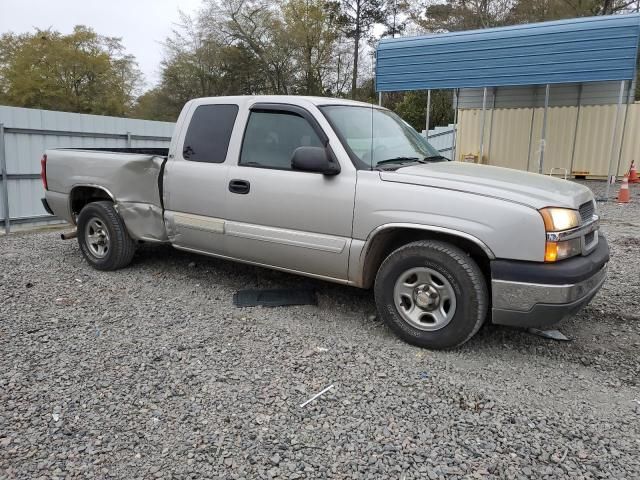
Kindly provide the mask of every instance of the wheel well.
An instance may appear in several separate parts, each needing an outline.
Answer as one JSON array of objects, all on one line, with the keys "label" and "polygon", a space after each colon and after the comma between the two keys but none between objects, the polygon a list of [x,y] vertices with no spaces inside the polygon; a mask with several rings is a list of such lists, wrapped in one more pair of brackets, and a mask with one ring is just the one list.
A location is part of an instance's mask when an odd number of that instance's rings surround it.
[{"label": "wheel well", "polygon": [[490,259],[486,252],[475,242],[466,238],[447,233],[409,228],[390,228],[375,235],[365,255],[362,281],[365,288],[371,288],[378,270],[385,258],[395,250],[409,243],[422,240],[437,240],[449,243],[456,246],[464,251],[478,264],[487,282],[487,289],[491,287]]},{"label": "wheel well", "polygon": [[110,194],[105,190],[99,187],[87,186],[78,186],[73,189],[70,194],[70,209],[74,219],[87,204],[96,201],[105,200],[114,201]]}]

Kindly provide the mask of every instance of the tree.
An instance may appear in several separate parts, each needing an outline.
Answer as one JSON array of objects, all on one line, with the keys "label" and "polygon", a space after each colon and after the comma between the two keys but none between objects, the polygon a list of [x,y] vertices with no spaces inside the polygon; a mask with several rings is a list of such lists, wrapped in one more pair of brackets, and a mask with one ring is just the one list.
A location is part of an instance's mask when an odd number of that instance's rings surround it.
[{"label": "tree", "polygon": [[426,0],[413,5],[409,10],[410,19],[423,30],[430,32],[443,32],[467,30],[500,26],[511,23],[511,14],[515,0],[452,0],[438,1]]},{"label": "tree", "polygon": [[576,17],[614,14],[631,10],[638,4],[638,0],[424,0],[411,4],[407,10],[410,18],[421,30],[431,32],[457,31],[526,23]]},{"label": "tree", "polygon": [[132,110],[129,115],[134,118],[159,120],[164,121],[176,121],[179,112],[171,102],[171,98],[168,98],[164,89],[156,87],[145,92],[138,97]]},{"label": "tree", "polygon": [[386,0],[384,12],[385,14],[384,22],[385,30],[382,36],[384,37],[389,36],[394,38],[398,35],[402,35],[408,25],[409,18],[408,14],[410,7],[410,2],[406,0]]},{"label": "tree", "polygon": [[331,96],[344,97],[350,94],[350,88],[352,80],[353,52],[351,41],[341,33],[334,46],[330,63],[331,68],[329,74],[325,87],[325,94]]},{"label": "tree", "polygon": [[[321,0],[287,0],[278,5],[271,0],[208,0],[205,9],[195,16],[181,15],[181,21],[164,45],[165,49],[160,83],[153,91],[141,98],[136,107],[136,115],[152,115],[156,118],[177,117],[182,105],[191,98],[202,96],[243,94],[299,94],[314,95],[339,94],[343,91],[346,76],[351,73],[345,61],[347,54],[340,36],[340,14],[337,4]],[[164,106],[156,106],[153,102],[163,102]]]},{"label": "tree", "polygon": [[[242,94],[247,95],[270,92],[269,83],[262,64],[251,49],[245,42],[235,39],[222,29],[221,23],[229,19],[220,15],[210,16],[211,10],[206,11],[194,17],[182,14],[172,34],[164,43],[164,56],[161,66],[161,79],[159,85],[142,97],[136,106],[135,115],[140,117],[167,120],[176,120],[184,104],[192,98],[209,96]],[[217,4],[210,4],[209,8],[218,8]]]},{"label": "tree", "polygon": [[360,44],[362,40],[369,39],[374,25],[383,23],[385,18],[383,5],[383,0],[342,0],[341,5],[341,22],[347,37],[352,38],[354,43],[353,62],[351,93],[352,98],[356,98],[356,94],[358,75],[358,66],[360,51]]},{"label": "tree", "polygon": [[[427,99],[428,95],[426,91],[411,91],[405,93],[401,101],[394,106],[393,110],[417,130],[420,131],[425,129]],[[444,90],[432,90],[429,129],[431,129],[438,125],[446,125],[453,122],[453,116],[451,92]]]},{"label": "tree", "polygon": [[76,26],[71,34],[66,35],[50,30],[38,30],[34,33],[18,35],[6,33],[0,40],[0,100],[5,104],[17,106],[109,115],[126,115],[130,110],[142,83],[142,76],[133,57],[125,53],[120,39],[99,35],[91,29],[83,26]]},{"label": "tree", "polygon": [[223,32],[226,43],[241,46],[250,52],[269,85],[270,93],[283,94],[289,93],[292,76],[292,52],[291,43],[287,36],[281,12],[274,3],[269,0],[219,0],[209,0],[209,12],[203,22],[208,23],[210,36],[213,32]]},{"label": "tree", "polygon": [[322,95],[324,91],[324,85],[331,72],[334,49],[339,36],[338,26],[339,14],[336,4],[332,3],[327,3],[321,0],[288,0],[283,7],[283,17],[285,33],[288,41],[291,42],[291,49],[293,56],[293,69],[298,73],[297,84],[294,91],[309,95]]}]

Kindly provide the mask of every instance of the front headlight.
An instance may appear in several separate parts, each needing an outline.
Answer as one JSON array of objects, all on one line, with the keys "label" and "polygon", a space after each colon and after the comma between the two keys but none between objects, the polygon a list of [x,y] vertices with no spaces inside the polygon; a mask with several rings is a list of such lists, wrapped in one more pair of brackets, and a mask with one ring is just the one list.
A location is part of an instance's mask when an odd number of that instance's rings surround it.
[{"label": "front headlight", "polygon": [[555,232],[567,230],[580,226],[580,217],[578,211],[570,209],[550,207],[541,209],[540,212],[543,218],[546,232]]},{"label": "front headlight", "polygon": [[[567,231],[580,226],[580,218],[579,213],[575,210],[563,208],[550,207],[539,210],[543,219],[546,233]],[[581,238],[575,238],[570,240],[560,241],[547,241],[545,248],[545,262],[554,262],[574,256],[581,252]]]}]

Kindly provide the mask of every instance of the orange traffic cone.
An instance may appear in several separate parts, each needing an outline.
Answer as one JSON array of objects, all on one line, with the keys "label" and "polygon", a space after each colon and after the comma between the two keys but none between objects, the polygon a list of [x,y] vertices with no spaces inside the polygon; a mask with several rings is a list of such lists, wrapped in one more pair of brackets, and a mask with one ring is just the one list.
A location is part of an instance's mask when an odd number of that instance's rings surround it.
[{"label": "orange traffic cone", "polygon": [[629,172],[629,183],[640,183],[640,179],[638,176],[636,167],[634,163],[634,160],[632,160]]},{"label": "orange traffic cone", "polygon": [[622,182],[621,188],[620,188],[617,200],[618,203],[629,203],[630,201],[630,193],[628,183],[628,177],[629,176],[625,175]]}]

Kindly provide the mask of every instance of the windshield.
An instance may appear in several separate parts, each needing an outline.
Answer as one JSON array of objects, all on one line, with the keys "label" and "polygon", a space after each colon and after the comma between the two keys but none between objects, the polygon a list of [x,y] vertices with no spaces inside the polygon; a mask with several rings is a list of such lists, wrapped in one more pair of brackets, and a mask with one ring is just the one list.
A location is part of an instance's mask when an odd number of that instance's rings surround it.
[{"label": "windshield", "polygon": [[373,107],[340,105],[328,105],[319,108],[326,116],[352,158],[359,168],[375,168],[382,165],[399,166],[404,163],[419,162],[431,160],[445,160],[437,150],[427,142],[425,138],[393,112]]}]

